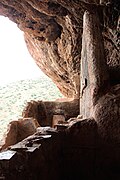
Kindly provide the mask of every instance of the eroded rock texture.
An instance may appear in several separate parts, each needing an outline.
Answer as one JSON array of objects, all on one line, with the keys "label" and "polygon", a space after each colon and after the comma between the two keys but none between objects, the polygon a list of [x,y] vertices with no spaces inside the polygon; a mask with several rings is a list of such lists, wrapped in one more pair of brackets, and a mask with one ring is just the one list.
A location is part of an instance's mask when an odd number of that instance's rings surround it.
[{"label": "eroded rock texture", "polygon": [[20,180],[25,179],[34,180],[32,179],[40,180],[59,180],[64,179],[71,180],[75,179],[76,180],[84,179],[88,180],[91,179],[96,180],[107,179],[116,180],[120,180],[120,146],[117,144],[112,145],[110,144],[102,144],[100,138],[97,132],[97,126],[96,122],[92,119],[84,119],[83,121],[79,121],[63,131],[58,131],[49,127],[45,128],[39,128],[39,131],[33,135],[29,137],[0,153],[0,178],[7,180]]},{"label": "eroded rock texture", "polygon": [[36,132],[38,127],[40,126],[36,120],[37,119],[29,118],[23,118],[19,119],[20,120],[10,122],[7,128],[7,132],[4,135],[3,140],[2,138],[2,143],[0,145],[0,151],[7,148],[9,146],[17,143],[21,141],[27,137],[35,133]]},{"label": "eroded rock texture", "polygon": [[[29,177],[29,179],[77,179],[120,179],[120,155],[119,151],[120,137],[120,100],[119,69],[120,65],[119,52],[119,18],[118,1],[83,1],[57,0],[50,1],[46,0],[42,1],[33,0],[19,1],[10,1],[2,0],[0,4],[0,14],[5,15],[18,24],[19,28],[24,31],[26,43],[31,54],[40,68],[53,79],[64,95],[68,97],[72,97],[80,99],[79,92],[81,97],[81,113],[85,119],[74,118],[69,120],[67,125],[63,123],[66,129],[61,130],[59,125],[57,130],[53,129],[37,133],[12,147],[9,147],[10,153],[14,152],[12,157],[6,159],[2,153],[0,153],[0,171],[2,179],[21,179]],[[79,105],[73,101],[61,103],[55,102],[35,102],[28,104],[27,108],[23,113],[24,118],[32,116],[41,122],[45,118],[45,124],[48,112],[50,120],[59,112],[61,113],[56,115],[63,115],[59,110],[63,110],[69,116],[72,110],[74,115],[78,114]],[[81,74],[83,77],[79,75],[80,71],[80,63],[82,59]],[[79,91],[80,86],[79,83],[80,76],[81,80],[81,91]],[[80,40],[83,35],[82,44]],[[84,19],[83,26],[81,25]],[[41,110],[47,110],[47,112]],[[9,163],[9,169],[7,165]]]},{"label": "eroded rock texture", "polygon": [[106,141],[113,143],[119,143],[120,141],[120,88],[119,80],[116,85],[111,84],[110,75],[109,77],[108,67],[105,61],[105,56],[102,36],[100,28],[100,22],[97,14],[94,10],[91,14],[91,12],[86,11],[84,15],[83,22],[83,35],[82,42],[81,65],[81,102],[80,107],[81,113],[85,119],[86,118],[92,117],[97,122],[99,135]]},{"label": "eroded rock texture", "polygon": [[96,8],[100,17],[102,31],[104,40],[106,59],[108,65],[112,68],[120,65],[119,52],[119,3],[117,0],[107,1],[84,0],[80,1],[58,0],[54,0],[50,1],[48,0],[36,1],[38,0],[13,1],[1,0],[0,5],[0,15],[7,16],[11,20],[15,22],[22,31],[24,31],[25,39],[28,49],[30,53],[35,60],[37,64],[42,70],[46,74],[54,81],[62,93],[67,97],[71,97],[78,98],[80,85],[79,80],[80,69],[81,49],[82,24],[83,14],[86,9],[88,9],[91,11]]}]

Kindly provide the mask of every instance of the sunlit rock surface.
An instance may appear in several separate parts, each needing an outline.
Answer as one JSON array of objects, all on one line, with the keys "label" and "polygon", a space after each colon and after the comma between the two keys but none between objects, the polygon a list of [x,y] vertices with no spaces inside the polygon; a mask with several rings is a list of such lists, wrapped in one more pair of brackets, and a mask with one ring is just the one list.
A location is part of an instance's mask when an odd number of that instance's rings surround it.
[{"label": "sunlit rock surface", "polygon": [[18,26],[24,33],[27,46],[30,53],[35,60],[37,64],[42,70],[46,74],[53,80],[63,94],[67,97],[73,97],[77,98],[79,95],[79,89],[80,87],[79,82],[81,51],[82,24],[83,14],[86,9],[92,10],[93,8],[97,10],[99,14],[101,23],[101,28],[104,40],[105,51],[107,64],[111,67],[115,67],[120,65],[119,50],[119,5],[117,0],[112,1],[108,1],[82,0],[83,1],[56,0],[48,1],[50,0],[39,1],[35,0],[29,1],[30,0],[20,1],[13,1],[1,0],[0,5],[0,15],[7,16],[11,20],[18,24]]},{"label": "sunlit rock surface", "polygon": [[19,119],[15,121],[10,122],[8,125],[7,130],[4,134],[2,141],[3,143],[0,144],[0,150],[6,149],[8,146],[13,145],[21,141],[27,137],[35,133],[36,132],[38,127],[40,126],[36,119],[30,118],[23,118]]},{"label": "sunlit rock surface", "polygon": [[[70,180],[89,179],[99,180],[104,179],[120,179],[120,132],[119,128],[120,124],[120,100],[119,69],[120,65],[119,52],[119,16],[118,1],[95,1],[91,0],[81,1],[58,0],[50,1],[46,0],[42,1],[32,0],[34,1],[7,1],[5,0],[0,2],[0,14],[7,16],[12,20],[17,23],[20,29],[24,31],[26,43],[31,54],[40,68],[55,82],[63,94],[67,97],[79,100],[81,99],[80,106],[81,111],[78,104],[71,109],[68,101],[63,110],[67,107],[70,112],[80,112],[79,118],[73,117],[66,122],[56,125],[57,129],[52,129],[38,132],[17,144],[9,148],[10,152],[15,151],[16,157],[14,155],[4,162],[5,158],[1,152],[0,161],[1,165],[0,170],[1,174],[1,178],[17,179],[21,179],[29,177],[29,179],[59,179],[66,179]],[[38,102],[28,103],[28,105],[23,113],[24,117],[34,116],[40,122],[46,114],[45,109],[53,121],[54,115],[63,116],[63,112],[57,111],[64,106],[63,100],[61,103],[52,102],[52,104],[43,102]],[[82,62],[85,66],[80,69]],[[80,74],[83,75],[83,85],[82,80]],[[8,169],[5,163],[10,165]],[[89,107],[86,106],[90,100]],[[50,114],[52,109],[52,115]],[[81,80],[81,89],[80,87]]]}]

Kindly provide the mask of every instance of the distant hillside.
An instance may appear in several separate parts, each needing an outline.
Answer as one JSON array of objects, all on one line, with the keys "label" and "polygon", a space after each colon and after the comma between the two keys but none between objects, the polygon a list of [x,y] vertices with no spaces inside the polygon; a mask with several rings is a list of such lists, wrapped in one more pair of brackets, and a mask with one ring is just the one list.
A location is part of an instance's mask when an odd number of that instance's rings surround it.
[{"label": "distant hillside", "polygon": [[58,89],[50,79],[45,76],[43,76],[37,79],[31,79],[18,81],[4,86],[0,86],[0,121],[3,122],[8,120],[8,121],[12,119],[12,120],[17,118],[21,116],[21,113],[27,101],[34,100],[54,100],[58,98],[62,97],[62,96]]}]

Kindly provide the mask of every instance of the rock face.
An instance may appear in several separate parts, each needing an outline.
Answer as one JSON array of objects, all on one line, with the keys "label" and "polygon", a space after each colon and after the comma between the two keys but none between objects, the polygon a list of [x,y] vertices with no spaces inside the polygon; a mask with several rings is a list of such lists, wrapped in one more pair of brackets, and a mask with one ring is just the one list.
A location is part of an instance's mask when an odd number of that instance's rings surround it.
[{"label": "rock face", "polygon": [[4,140],[3,145],[0,146],[0,150],[6,149],[8,146],[13,145],[21,141],[27,137],[35,133],[36,132],[38,127],[40,126],[36,119],[30,118],[22,118],[17,121],[11,121],[11,122],[8,126],[7,131],[4,136],[3,140],[3,142]]},{"label": "rock face", "polygon": [[106,141],[113,143],[119,143],[120,141],[120,84],[117,85],[112,87],[106,95],[100,98],[98,102],[95,106],[94,111],[94,117],[96,120],[98,124],[98,127],[99,133],[105,140]]},{"label": "rock face", "polygon": [[79,121],[67,129],[62,131],[58,131],[54,129],[50,128],[39,128],[39,131],[35,134],[27,138],[15,145],[10,147],[7,151],[0,152],[0,178],[7,180],[19,180],[26,179],[33,180],[33,179],[40,180],[59,180],[64,179],[71,180],[75,179],[76,180],[84,179],[89,180],[89,179],[98,180],[105,179],[120,180],[120,152],[120,146],[115,144],[105,144],[101,143],[100,139],[97,132],[97,126],[96,122],[92,119],[84,119],[83,121]]},{"label": "rock face", "polygon": [[78,1],[60,0],[56,0],[48,1],[50,0],[39,1],[35,0],[29,1],[30,0],[20,1],[13,1],[1,0],[0,5],[0,15],[7,16],[11,20],[15,22],[22,31],[24,31],[25,39],[28,49],[30,53],[35,60],[37,64],[42,70],[46,74],[53,80],[63,94],[67,97],[71,97],[78,98],[79,96],[80,83],[79,80],[80,69],[81,55],[81,46],[82,28],[83,14],[86,9],[91,11],[96,8],[100,17],[102,34],[103,34],[105,50],[106,60],[109,67],[116,67],[120,65],[119,52],[119,41],[118,37],[119,33],[119,6],[117,0],[108,1],[102,0],[103,1],[87,0]]},{"label": "rock face", "polygon": [[[36,133],[32,136],[13,146],[9,150],[8,154],[14,153],[7,160],[5,155],[0,152],[0,171],[2,179],[21,179],[25,178],[34,179],[69,179],[109,179],[120,179],[120,155],[119,151],[120,137],[120,81],[119,77],[120,73],[119,44],[119,39],[118,35],[119,27],[118,1],[107,1],[103,0],[99,1],[89,0],[76,1],[65,0],[54,0],[50,1],[46,0],[42,1],[35,0],[15,1],[10,1],[2,0],[0,3],[0,14],[5,15],[18,24],[19,28],[24,31],[25,39],[26,43],[31,54],[40,68],[49,76],[53,79],[63,94],[67,97],[73,98],[73,101],[63,102],[65,101],[47,102],[30,102],[23,113],[23,117],[32,117],[38,120],[38,122],[44,126],[48,123],[52,126],[56,126],[58,130],[50,128],[44,131],[43,129]],[[79,99],[80,101],[80,110],[81,116],[78,118],[72,118],[78,115],[79,111]],[[59,120],[63,121],[57,126],[56,124]],[[9,169],[6,164],[9,163]],[[84,119],[79,119],[83,116]],[[23,126],[20,127],[22,131]],[[22,157],[23,161],[19,159]],[[69,119],[69,121],[64,121]]]},{"label": "rock face", "polygon": [[103,41],[100,28],[100,21],[99,19],[96,11],[90,12],[86,11],[84,14],[83,23],[83,35],[82,42],[81,65],[81,88],[80,111],[84,118],[87,118],[92,117],[97,122],[99,135],[105,140],[103,141],[114,143],[119,143],[120,141],[120,85],[118,80],[117,85],[111,85],[111,82],[107,64],[106,65],[105,56],[103,42]]}]

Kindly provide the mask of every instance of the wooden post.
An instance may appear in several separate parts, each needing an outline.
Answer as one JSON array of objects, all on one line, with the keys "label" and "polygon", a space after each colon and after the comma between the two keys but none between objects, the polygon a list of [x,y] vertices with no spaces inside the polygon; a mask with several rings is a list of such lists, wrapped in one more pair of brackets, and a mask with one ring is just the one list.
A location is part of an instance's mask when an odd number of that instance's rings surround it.
[{"label": "wooden post", "polygon": [[81,76],[80,78],[81,82],[80,99],[80,114],[84,117],[82,118],[87,118],[92,116],[92,110],[98,99],[104,92],[108,85],[109,79],[107,67],[105,60],[104,52],[104,48],[101,30],[100,27],[99,18],[97,12],[93,12],[93,13],[87,11],[84,13],[83,22],[83,30],[82,43],[81,62]]}]

